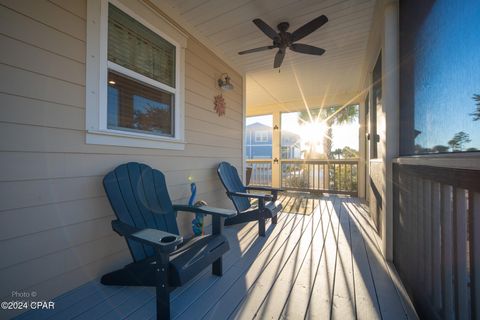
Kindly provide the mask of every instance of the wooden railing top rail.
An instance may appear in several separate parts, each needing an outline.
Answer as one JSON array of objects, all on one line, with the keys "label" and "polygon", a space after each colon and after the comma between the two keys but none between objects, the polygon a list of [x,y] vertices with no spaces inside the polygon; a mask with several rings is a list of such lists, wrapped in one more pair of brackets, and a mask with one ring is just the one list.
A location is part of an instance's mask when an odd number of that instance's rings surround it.
[{"label": "wooden railing top rail", "polygon": [[480,170],[464,169],[420,165],[400,164],[395,163],[394,166],[396,166],[407,173],[413,174],[421,178],[434,181],[439,183],[453,186],[459,188],[480,192]]},{"label": "wooden railing top rail", "polygon": [[283,162],[281,163],[295,163],[316,164],[357,164],[359,160],[360,159],[334,159],[328,160],[324,159],[320,160],[308,159],[286,159],[281,161]]},{"label": "wooden railing top rail", "polygon": [[268,163],[272,162],[272,159],[247,159],[246,162],[249,163]]},{"label": "wooden railing top rail", "polygon": [[[333,159],[329,160],[325,159],[318,160],[312,159],[282,159],[281,162],[284,163],[297,163],[318,164],[355,164],[359,162],[359,159]],[[247,159],[246,162],[249,163],[265,163],[272,162],[272,159]]]}]

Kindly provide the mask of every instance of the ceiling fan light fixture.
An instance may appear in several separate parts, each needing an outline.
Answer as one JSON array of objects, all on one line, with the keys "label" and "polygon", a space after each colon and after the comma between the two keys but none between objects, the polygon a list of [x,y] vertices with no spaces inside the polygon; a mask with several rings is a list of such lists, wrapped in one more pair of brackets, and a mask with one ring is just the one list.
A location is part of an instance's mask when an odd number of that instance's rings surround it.
[{"label": "ceiling fan light fixture", "polygon": [[227,73],[223,73],[218,80],[218,84],[221,89],[225,91],[230,91],[234,89],[234,87],[231,83],[230,81],[231,79],[228,75]]}]

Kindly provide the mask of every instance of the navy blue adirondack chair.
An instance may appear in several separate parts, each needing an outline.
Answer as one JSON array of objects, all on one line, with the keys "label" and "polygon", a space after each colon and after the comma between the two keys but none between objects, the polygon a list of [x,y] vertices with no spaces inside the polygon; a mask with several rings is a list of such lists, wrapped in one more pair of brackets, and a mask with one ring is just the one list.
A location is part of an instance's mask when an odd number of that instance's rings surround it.
[{"label": "navy blue adirondack chair", "polygon": [[[265,236],[265,224],[267,218],[271,218],[273,224],[277,224],[277,214],[281,211],[282,207],[280,201],[277,201],[278,192],[283,191],[283,189],[259,186],[244,186],[235,167],[227,162],[221,162],[217,169],[219,177],[226,190],[227,195],[232,201],[237,211],[237,216],[225,219],[225,226],[258,220],[259,226],[259,236]],[[269,194],[258,194],[248,193],[249,190],[256,190],[269,192]],[[257,199],[259,203],[255,206],[251,205],[250,199]]]},{"label": "navy blue adirondack chair", "polygon": [[[134,286],[156,286],[157,319],[170,319],[170,302],[169,295],[171,290],[184,284],[205,268],[212,264],[212,273],[218,276],[222,276],[222,255],[230,249],[226,238],[222,235],[223,225],[223,220],[236,215],[235,211],[204,206],[199,208],[186,205],[173,205],[168,194],[164,175],[159,171],[141,163],[128,163],[119,166],[104,177],[103,183],[106,193],[117,219],[112,222],[113,230],[125,238],[134,261],[121,269],[104,275],[101,279],[101,283],[107,285]],[[194,238],[185,243],[179,233],[176,218],[176,211],[199,212],[212,215],[212,234]]]}]

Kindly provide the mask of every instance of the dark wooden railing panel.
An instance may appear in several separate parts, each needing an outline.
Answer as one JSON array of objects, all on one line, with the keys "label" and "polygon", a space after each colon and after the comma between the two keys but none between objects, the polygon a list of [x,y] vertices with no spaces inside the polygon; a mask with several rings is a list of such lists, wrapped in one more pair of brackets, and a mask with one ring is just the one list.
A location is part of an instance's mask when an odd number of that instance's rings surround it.
[{"label": "dark wooden railing panel", "polygon": [[432,319],[480,319],[480,171],[437,167],[394,164],[394,263],[421,317]]}]

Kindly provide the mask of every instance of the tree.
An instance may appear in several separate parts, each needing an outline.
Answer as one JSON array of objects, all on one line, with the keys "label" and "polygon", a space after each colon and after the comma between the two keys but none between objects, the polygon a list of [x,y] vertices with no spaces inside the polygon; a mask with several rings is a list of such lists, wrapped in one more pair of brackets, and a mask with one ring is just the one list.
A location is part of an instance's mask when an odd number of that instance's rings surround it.
[{"label": "tree", "polygon": [[358,158],[359,156],[359,155],[358,151],[347,146],[345,146],[342,150],[342,154],[344,159]]},{"label": "tree", "polygon": [[433,152],[438,153],[443,153],[448,152],[449,147],[447,146],[441,145],[437,145],[432,148],[432,150]]},{"label": "tree", "polygon": [[138,110],[134,111],[133,124],[134,128],[141,130],[147,131],[151,131],[163,133],[169,133],[171,129],[171,119],[169,110],[162,109],[149,105],[147,105],[142,111]]},{"label": "tree", "polygon": [[464,147],[464,145],[470,142],[471,142],[471,140],[468,133],[466,133],[462,131],[456,133],[450,141],[448,141],[448,145],[451,147],[452,151],[463,151]]},{"label": "tree", "polygon": [[333,151],[331,153],[333,157],[333,158],[340,159],[340,158],[342,155],[343,154],[343,150],[339,148],[338,148]]},{"label": "tree", "polygon": [[473,121],[477,121],[480,120],[480,94],[474,94],[473,98],[476,103],[476,111],[470,114],[472,117],[473,115]]},{"label": "tree", "polygon": [[333,134],[332,127],[334,124],[339,125],[353,122],[358,116],[358,109],[357,105],[349,105],[345,106],[331,106],[322,108],[312,109],[300,112],[299,119],[299,123],[308,122],[312,122],[316,119],[326,122],[327,129],[324,137],[323,138],[323,149],[328,159],[332,159],[332,144]]}]

